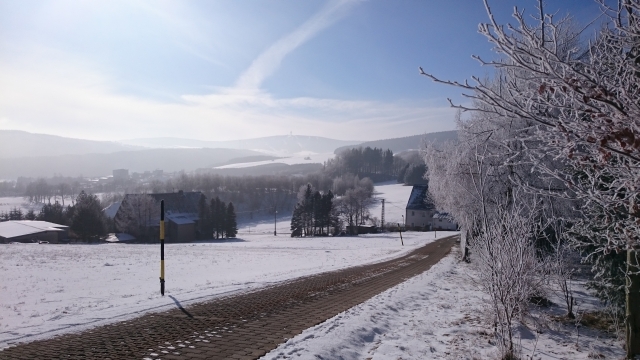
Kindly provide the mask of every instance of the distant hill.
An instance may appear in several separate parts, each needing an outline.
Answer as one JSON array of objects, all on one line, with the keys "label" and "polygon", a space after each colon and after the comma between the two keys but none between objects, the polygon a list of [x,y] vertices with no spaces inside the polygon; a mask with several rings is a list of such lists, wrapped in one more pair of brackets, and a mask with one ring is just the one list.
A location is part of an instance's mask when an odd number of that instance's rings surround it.
[{"label": "distant hill", "polygon": [[173,138],[153,138],[124,140],[120,141],[123,145],[140,146],[150,148],[220,148],[252,150],[275,156],[284,156],[296,154],[301,152],[330,153],[339,147],[358,144],[360,141],[346,141],[314,136],[292,135],[285,135],[281,136],[273,136],[260,138],[226,141],[206,141],[189,139]]},{"label": "distant hill", "polygon": [[20,176],[37,177],[48,177],[57,174],[64,176],[77,176],[94,177],[111,175],[113,169],[125,168],[132,172],[152,171],[159,168],[166,172],[181,171],[191,171],[201,168],[213,167],[228,164],[230,160],[252,156],[260,156],[264,154],[248,150],[230,149],[148,149],[104,154],[80,154],[15,158],[0,158],[0,179],[14,179]]},{"label": "distant hill", "polygon": [[335,150],[336,154],[347,149],[362,147],[381,148],[385,150],[390,148],[395,154],[402,152],[421,148],[422,144],[426,142],[438,144],[443,144],[447,141],[457,141],[457,131],[448,131],[431,133],[398,138],[387,139],[364,142],[356,145],[343,146]]},{"label": "distant hill", "polygon": [[30,133],[29,132],[13,130],[0,130],[0,158],[9,158],[64,155],[71,154],[108,153],[141,149],[141,147],[109,141],[97,141],[69,138],[51,135]]}]

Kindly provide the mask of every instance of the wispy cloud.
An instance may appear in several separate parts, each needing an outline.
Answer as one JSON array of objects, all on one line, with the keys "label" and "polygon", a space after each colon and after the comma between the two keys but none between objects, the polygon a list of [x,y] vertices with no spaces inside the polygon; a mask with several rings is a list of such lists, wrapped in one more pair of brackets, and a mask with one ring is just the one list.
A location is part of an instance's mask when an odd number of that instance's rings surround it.
[{"label": "wispy cloud", "polygon": [[[286,56],[349,13],[358,0],[332,0],[292,32],[285,35],[261,53],[231,86],[215,88],[211,94],[200,95],[186,94],[172,101],[139,97],[118,92],[123,82],[112,77],[102,68],[72,53],[50,48],[34,48],[21,58],[12,51],[0,59],[0,127],[92,139],[109,140],[137,137],[176,136],[210,140],[228,140],[290,133],[316,135],[342,139],[365,140],[403,136],[425,132],[448,130],[452,128],[453,110],[424,101],[390,101],[352,100],[306,97],[278,98],[261,87],[263,82],[276,71]],[[163,12],[160,16],[168,18],[167,22],[180,29],[180,37],[189,39],[189,43],[208,54],[210,49],[199,46],[206,38],[199,34],[197,28],[169,17],[176,12]]]},{"label": "wispy cloud", "polygon": [[255,59],[247,70],[243,72],[236,82],[235,87],[241,89],[258,89],[266,78],[273,74],[287,55],[310,39],[324,29],[328,27],[347,14],[349,9],[356,4],[356,0],[332,0],[323,7],[294,31],[283,37],[272,45]]}]

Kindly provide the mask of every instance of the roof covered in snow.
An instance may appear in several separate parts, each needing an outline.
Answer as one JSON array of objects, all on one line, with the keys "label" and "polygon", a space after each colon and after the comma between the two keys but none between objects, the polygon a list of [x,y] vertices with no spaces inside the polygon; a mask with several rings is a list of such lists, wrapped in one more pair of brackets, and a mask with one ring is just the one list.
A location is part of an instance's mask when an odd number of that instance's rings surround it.
[{"label": "roof covered in snow", "polygon": [[113,219],[115,216],[120,206],[121,202],[119,201],[118,201],[111,204],[107,207],[103,209],[103,213],[109,218]]},{"label": "roof covered in snow", "polygon": [[0,222],[0,237],[7,239],[17,237],[49,231],[63,231],[68,228],[68,226],[42,221],[19,220],[21,221],[12,221]]},{"label": "roof covered in snow", "polygon": [[172,214],[167,215],[166,218],[170,221],[178,225],[185,224],[195,223],[196,220],[198,220],[198,217],[193,214],[172,213]]},{"label": "roof covered in snow", "polygon": [[430,210],[435,209],[434,205],[428,200],[428,185],[414,185],[407,204],[406,209],[415,210]]}]

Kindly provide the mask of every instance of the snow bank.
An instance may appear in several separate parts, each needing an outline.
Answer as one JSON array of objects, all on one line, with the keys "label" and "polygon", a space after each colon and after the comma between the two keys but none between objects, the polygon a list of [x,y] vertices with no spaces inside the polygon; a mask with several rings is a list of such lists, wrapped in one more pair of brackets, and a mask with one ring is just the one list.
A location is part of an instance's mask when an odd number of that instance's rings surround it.
[{"label": "snow bank", "polygon": [[[459,255],[457,249],[428,271],[382,293],[298,335],[267,354],[261,359],[368,359],[372,360],[395,359],[492,359],[499,358],[499,350],[494,344],[493,332],[486,319],[487,297],[474,286],[471,276],[476,272],[471,265],[458,262]],[[609,335],[594,331],[581,330],[578,346],[576,346],[577,334],[574,328],[556,323],[541,334],[534,334],[523,327],[519,334],[523,356],[531,355],[535,348],[535,359],[555,359],[622,358],[623,352],[620,344]]]}]

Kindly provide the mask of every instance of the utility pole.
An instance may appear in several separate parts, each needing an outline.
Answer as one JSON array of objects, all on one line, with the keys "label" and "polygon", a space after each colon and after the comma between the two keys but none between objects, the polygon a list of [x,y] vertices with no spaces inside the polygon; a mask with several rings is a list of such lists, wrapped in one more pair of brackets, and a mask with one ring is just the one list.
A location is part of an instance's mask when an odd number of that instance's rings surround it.
[{"label": "utility pole", "polygon": [[161,208],[160,231],[161,254],[160,284],[161,286],[161,295],[164,296],[165,289],[164,258],[164,249],[165,229],[164,218],[165,214],[164,207],[164,200],[161,200]]},{"label": "utility pole", "polygon": [[385,200],[383,197],[382,202],[381,219],[381,230],[384,231],[385,217]]}]

